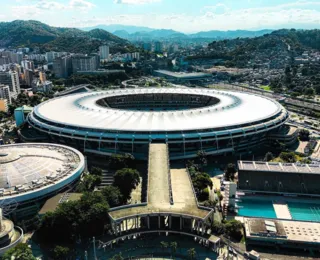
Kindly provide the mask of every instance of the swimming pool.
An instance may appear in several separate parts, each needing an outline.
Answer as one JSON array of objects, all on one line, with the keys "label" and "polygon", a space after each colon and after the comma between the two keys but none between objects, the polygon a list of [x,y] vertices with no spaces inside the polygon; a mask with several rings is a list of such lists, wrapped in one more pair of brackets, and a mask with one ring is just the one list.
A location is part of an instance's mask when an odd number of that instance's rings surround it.
[{"label": "swimming pool", "polygon": [[288,201],[287,204],[289,208],[291,215],[293,219],[298,220],[313,221],[320,222],[320,204],[316,203],[311,203],[303,202],[305,203],[296,202],[292,202]]},{"label": "swimming pool", "polygon": [[240,202],[237,202],[238,207],[239,205],[238,214],[240,216],[257,217],[272,218],[276,218],[276,214],[274,210],[273,205],[271,200],[264,200],[246,199],[242,198]]},{"label": "swimming pool", "polygon": [[306,202],[305,200],[289,199],[281,197],[279,198],[271,198],[273,199],[265,198],[241,198],[239,202],[237,202],[238,208],[239,206],[238,213],[239,216],[256,217],[273,218],[277,218],[275,211],[273,207],[273,201],[279,200],[286,201],[287,204],[292,217],[295,220],[320,222],[320,201],[315,201],[309,202],[311,201]]}]

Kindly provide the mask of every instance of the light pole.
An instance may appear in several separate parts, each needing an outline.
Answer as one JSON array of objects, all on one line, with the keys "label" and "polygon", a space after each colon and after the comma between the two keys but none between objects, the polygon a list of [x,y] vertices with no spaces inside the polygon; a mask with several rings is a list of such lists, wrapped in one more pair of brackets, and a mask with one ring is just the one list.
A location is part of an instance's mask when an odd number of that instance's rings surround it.
[{"label": "light pole", "polygon": [[85,250],[85,260],[88,260],[87,250],[86,252]]},{"label": "light pole", "polygon": [[96,254],[95,241],[95,237],[93,237],[93,246],[94,260],[96,260],[97,259]]}]

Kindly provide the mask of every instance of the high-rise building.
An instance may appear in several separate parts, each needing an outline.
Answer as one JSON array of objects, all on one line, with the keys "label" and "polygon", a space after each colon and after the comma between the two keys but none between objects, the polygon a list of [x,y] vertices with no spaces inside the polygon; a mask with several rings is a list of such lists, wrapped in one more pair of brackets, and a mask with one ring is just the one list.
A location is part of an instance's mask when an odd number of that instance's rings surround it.
[{"label": "high-rise building", "polygon": [[5,99],[6,99],[8,104],[9,104],[13,103],[11,102],[11,98],[10,89],[8,85],[0,84],[0,98]]},{"label": "high-rise building", "polygon": [[51,52],[46,52],[45,57],[46,55],[46,59],[48,63],[52,63],[55,59],[59,57],[59,53],[58,52],[50,51]]},{"label": "high-rise building", "polygon": [[158,41],[156,42],[155,43],[155,52],[157,53],[161,53],[163,51],[162,44],[162,43]]},{"label": "high-rise building", "polygon": [[24,72],[24,74],[26,85],[31,86],[32,86],[33,78],[33,71],[29,69],[25,69]]},{"label": "high-rise building", "polygon": [[151,51],[152,49],[152,47],[151,43],[147,42],[145,43],[143,43],[143,49],[147,51]]},{"label": "high-rise building", "polygon": [[72,57],[72,65],[73,73],[76,73],[80,71],[94,71],[98,69],[100,61],[99,60],[99,55],[94,54],[92,55],[77,55]]},{"label": "high-rise building", "polygon": [[101,46],[99,48],[99,53],[102,60],[108,60],[109,58],[109,53],[110,55],[109,50],[109,46],[105,45]]},{"label": "high-rise building", "polygon": [[15,71],[3,71],[5,72],[0,72],[0,84],[8,85],[13,97],[18,95],[20,92],[20,85],[19,76],[17,72]]},{"label": "high-rise building", "polygon": [[0,111],[3,112],[8,112],[8,100],[3,98],[0,98]]},{"label": "high-rise building", "polygon": [[69,54],[68,56],[59,57],[53,60],[53,70],[56,78],[66,78],[72,74],[72,58]]},{"label": "high-rise building", "polygon": [[34,68],[34,64],[33,61],[28,60],[24,60],[21,62],[21,66],[25,69],[32,70],[33,72]]},{"label": "high-rise building", "polygon": [[39,73],[40,82],[42,83],[46,82],[46,76],[45,72],[41,71]]}]

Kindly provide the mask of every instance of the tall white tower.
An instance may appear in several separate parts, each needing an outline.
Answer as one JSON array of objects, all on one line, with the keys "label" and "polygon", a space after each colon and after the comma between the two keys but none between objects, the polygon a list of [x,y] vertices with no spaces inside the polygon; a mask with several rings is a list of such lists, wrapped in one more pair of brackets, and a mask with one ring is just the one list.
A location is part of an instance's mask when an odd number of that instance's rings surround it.
[{"label": "tall white tower", "polygon": [[99,47],[100,58],[103,60],[108,60],[109,58],[109,46],[105,45]]}]

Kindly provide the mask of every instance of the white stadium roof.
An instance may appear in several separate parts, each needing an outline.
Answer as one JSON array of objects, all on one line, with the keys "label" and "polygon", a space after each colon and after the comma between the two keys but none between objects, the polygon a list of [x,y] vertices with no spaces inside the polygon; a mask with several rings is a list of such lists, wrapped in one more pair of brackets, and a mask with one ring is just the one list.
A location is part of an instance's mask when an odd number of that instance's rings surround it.
[{"label": "white stadium roof", "polygon": [[[135,132],[144,131],[182,131],[206,129],[211,129],[252,123],[269,118],[279,113],[283,108],[280,104],[272,100],[257,95],[235,92],[219,91],[210,89],[170,88],[137,88],[135,89],[124,89],[100,92],[76,94],[57,98],[46,101],[35,108],[34,113],[41,118],[52,122],[71,126],[110,131],[131,131]],[[145,94],[158,94],[156,93],[189,94],[210,96],[220,99],[219,103],[214,105],[201,108],[183,110],[167,111],[133,111],[99,106],[96,102],[101,99],[114,96]]]}]

